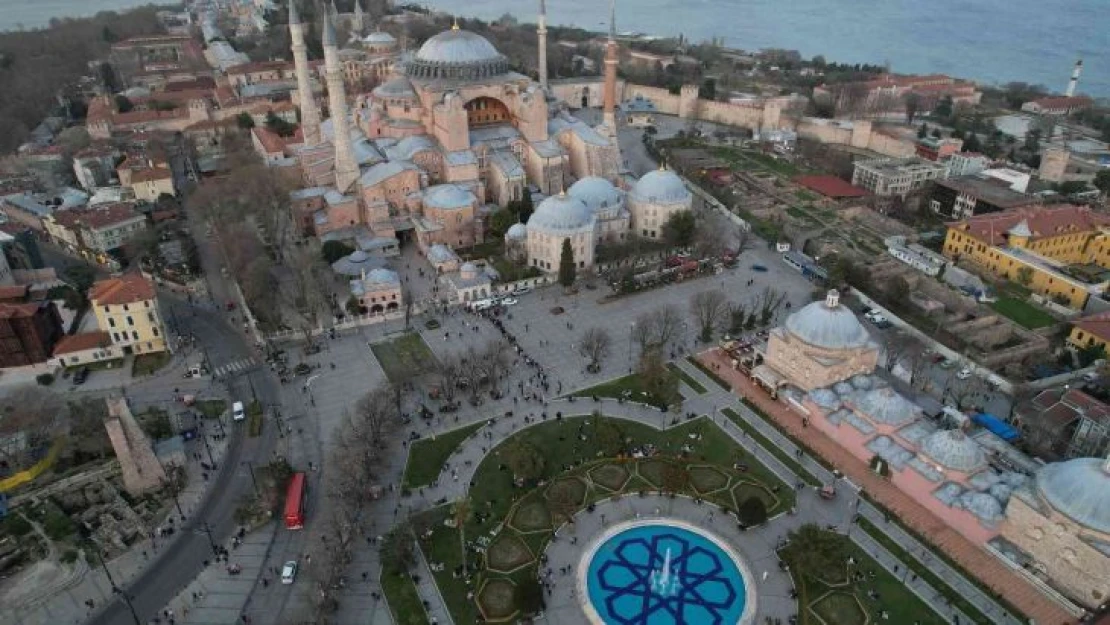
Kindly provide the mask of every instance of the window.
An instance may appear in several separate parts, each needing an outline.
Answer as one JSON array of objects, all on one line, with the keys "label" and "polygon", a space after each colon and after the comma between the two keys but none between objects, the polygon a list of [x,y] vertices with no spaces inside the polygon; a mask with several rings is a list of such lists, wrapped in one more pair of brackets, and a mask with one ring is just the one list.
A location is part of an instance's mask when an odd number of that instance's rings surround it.
[{"label": "window", "polygon": [[131,316],[127,316],[126,318],[128,326],[133,326],[135,325],[132,317]]},{"label": "window", "polygon": [[154,327],[156,328],[152,328],[153,335],[155,336],[159,336],[159,332],[158,328]]},{"label": "window", "polygon": [[108,318],[109,326],[113,328],[116,326],[114,318]]},{"label": "window", "polygon": [[148,312],[148,320],[152,323],[156,322],[155,321],[155,318],[153,313],[152,312]]},{"label": "window", "polygon": [[120,337],[119,333],[114,332],[112,333],[113,341],[117,342],[121,340]]},{"label": "window", "polygon": [[132,340],[139,340],[139,336],[137,332],[138,331],[132,331]]}]

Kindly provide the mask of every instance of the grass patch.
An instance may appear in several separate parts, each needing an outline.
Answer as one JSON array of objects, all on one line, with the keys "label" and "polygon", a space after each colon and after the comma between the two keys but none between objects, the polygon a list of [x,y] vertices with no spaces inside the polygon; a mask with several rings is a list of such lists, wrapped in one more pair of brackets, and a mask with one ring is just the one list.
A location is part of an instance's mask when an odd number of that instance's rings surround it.
[{"label": "grass patch", "polygon": [[431,625],[417,591],[416,585],[408,574],[398,573],[383,569],[381,576],[381,587],[393,615],[394,623],[398,625]]},{"label": "grass patch", "polygon": [[822,482],[806,469],[793,457],[764,436],[740,416],[737,412],[730,408],[724,408],[721,412],[743,430],[767,451],[773,455],[783,464],[807,483],[813,486],[821,486]]},{"label": "grass patch", "polygon": [[930,585],[950,602],[953,606],[961,611],[974,622],[984,625],[990,625],[993,621],[987,617],[977,608],[931,571],[927,567],[912,556],[868,520],[861,517],[858,522],[859,527],[885,548],[896,558],[900,560],[915,574]]},{"label": "grass patch", "polygon": [[1053,316],[1032,304],[1020,299],[1009,297],[1003,297],[990,304],[992,309],[1025,328],[1033,330],[1053,325],[1058,322]]},{"label": "grass patch", "polygon": [[705,394],[708,390],[695,379],[673,363],[668,363],[667,368],[678,377],[683,382],[697,393],[700,394]]},{"label": "grass patch", "polygon": [[731,391],[731,386],[722,378],[705,366],[693,356],[687,357],[687,361],[697,368],[721,388],[727,391]]},{"label": "grass patch", "polygon": [[443,465],[454,451],[474,432],[484,424],[479,422],[438,435],[434,438],[425,438],[413,442],[410,447],[410,451],[402,481],[402,488],[413,489],[429,485],[436,479]]},{"label": "grass patch", "polygon": [[199,400],[195,402],[194,406],[206,419],[216,419],[221,417],[227,410],[228,405],[226,400],[218,399],[212,399],[208,400]]},{"label": "grass patch", "polygon": [[[885,622],[902,624],[941,625],[948,622],[900,582],[900,578],[890,573],[845,536],[817,529],[813,526],[805,526],[789,534],[791,542],[779,553],[789,565],[797,585],[801,609],[798,622],[802,625],[859,625]],[[870,591],[874,591],[876,598],[871,598]],[[862,572],[862,579],[856,578]]]},{"label": "grass patch", "polygon": [[436,360],[433,354],[419,333],[409,332],[391,340],[371,345],[371,350],[381,365],[388,379],[395,384],[409,381],[433,369],[436,365]]},{"label": "grass patch", "polygon": [[665,408],[681,401],[681,397],[676,389],[673,395],[662,397],[650,392],[644,388],[641,377],[637,374],[633,374],[614,379],[583,390],[577,391],[573,394],[579,397],[603,397],[617,399],[624,399],[630,401],[649,404],[659,408]]},{"label": "grass patch", "polygon": [[248,436],[253,437],[260,436],[263,428],[263,409],[261,403],[257,401],[253,401],[247,406],[246,410],[248,422]]},{"label": "grass patch", "polygon": [[143,354],[135,356],[132,366],[132,373],[133,377],[139,377],[153,374],[167,365],[171,359],[171,354],[167,351],[153,353]]}]

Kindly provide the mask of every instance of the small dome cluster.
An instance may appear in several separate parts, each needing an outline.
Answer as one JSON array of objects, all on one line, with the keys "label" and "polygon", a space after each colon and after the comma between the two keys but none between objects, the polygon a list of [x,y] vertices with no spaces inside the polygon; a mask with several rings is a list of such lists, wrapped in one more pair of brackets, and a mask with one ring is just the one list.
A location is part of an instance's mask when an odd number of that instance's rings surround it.
[{"label": "small dome cluster", "polygon": [[929,435],[923,442],[921,446],[921,452],[930,459],[943,467],[960,472],[969,473],[985,466],[986,458],[984,451],[973,439],[960,430],[942,430]]}]

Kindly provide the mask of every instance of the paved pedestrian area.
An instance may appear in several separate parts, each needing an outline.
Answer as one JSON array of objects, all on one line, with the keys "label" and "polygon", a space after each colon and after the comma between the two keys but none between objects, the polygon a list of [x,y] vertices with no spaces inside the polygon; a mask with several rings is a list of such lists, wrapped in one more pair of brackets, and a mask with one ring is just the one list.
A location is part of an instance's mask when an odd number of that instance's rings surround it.
[{"label": "paved pedestrian area", "polygon": [[[988,586],[993,593],[1004,598],[1039,623],[1065,623],[1074,621],[1069,614],[1039,592],[997,558],[961,535],[892,484],[875,475],[860,461],[818,430],[802,426],[801,419],[787,406],[769,397],[741,373],[732,369],[726,357],[715,349],[700,355],[700,359],[730,383],[734,392],[752,401],[781,427],[848,477],[915,531],[926,538],[934,548],[939,549]],[[928,556],[924,547],[915,541],[905,541],[905,532],[889,530],[890,525],[881,514],[880,528],[911,554],[924,553],[920,561],[951,584],[985,613],[1001,622],[1017,623],[998,604],[968,582],[960,583],[962,578],[949,567],[935,567],[936,559]],[[760,423],[766,431],[774,429],[741,404],[740,411],[753,425]],[[775,437],[768,437],[783,449],[794,448],[793,444],[774,431]],[[828,475],[822,467],[819,475]]]}]

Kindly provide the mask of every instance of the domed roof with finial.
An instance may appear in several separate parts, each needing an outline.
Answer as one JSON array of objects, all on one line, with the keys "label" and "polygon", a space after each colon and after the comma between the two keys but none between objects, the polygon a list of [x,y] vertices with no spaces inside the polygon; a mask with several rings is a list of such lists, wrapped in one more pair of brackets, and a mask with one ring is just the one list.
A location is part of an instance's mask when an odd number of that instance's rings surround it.
[{"label": "domed roof with finial", "polygon": [[869,334],[856,317],[848,308],[839,304],[839,294],[831,289],[825,301],[813,302],[788,316],[784,324],[785,329],[794,337],[808,344],[825,349],[853,349],[866,347],[872,344]]},{"label": "domed roof with finial", "polygon": [[623,199],[621,191],[606,179],[595,176],[587,176],[577,181],[567,190],[567,194],[581,200],[594,212],[620,205]]},{"label": "domed roof with finial", "polygon": [[557,195],[546,198],[542,201],[530,217],[527,223],[527,228],[548,232],[558,232],[562,233],[589,229],[593,229],[595,219],[593,213],[582,200],[569,195],[564,191]]},{"label": "domed roof with finial", "polygon": [[634,199],[642,202],[671,204],[690,201],[693,197],[680,177],[674,172],[662,166],[659,170],[649,172],[642,177],[632,187],[631,194]]},{"label": "domed roof with finial", "polygon": [[522,223],[515,223],[506,231],[506,237],[513,240],[524,240],[527,236],[527,227]]}]

